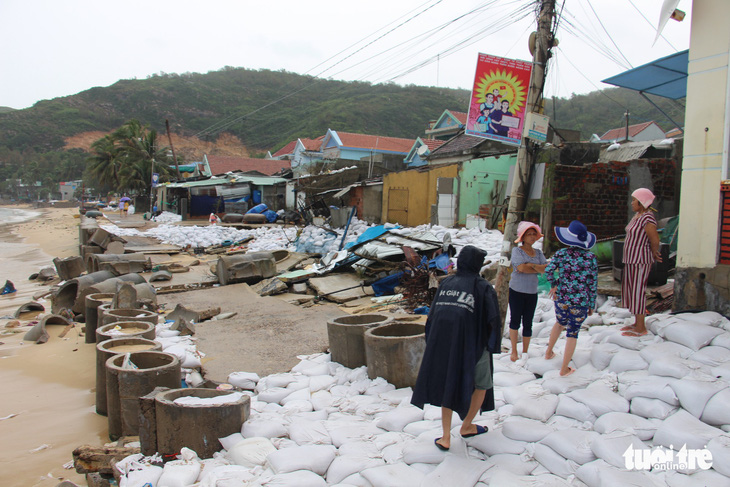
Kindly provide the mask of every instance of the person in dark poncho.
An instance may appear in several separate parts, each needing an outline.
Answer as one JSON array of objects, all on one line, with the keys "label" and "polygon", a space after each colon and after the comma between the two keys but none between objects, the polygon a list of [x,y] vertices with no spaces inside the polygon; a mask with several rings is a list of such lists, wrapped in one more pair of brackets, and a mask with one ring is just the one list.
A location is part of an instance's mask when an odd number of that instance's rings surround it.
[{"label": "person in dark poncho", "polygon": [[436,447],[447,451],[450,447],[452,412],[456,411],[463,420],[460,430],[462,437],[466,438],[487,432],[487,427],[471,423],[480,410],[487,411],[494,408],[492,353],[499,353],[501,349],[501,329],[497,296],[491,284],[480,276],[479,272],[486,256],[485,252],[473,246],[465,246],[457,257],[457,273],[443,280],[431,306],[425,329],[426,347],[411,401],[413,405],[422,408],[425,403],[442,407],[443,436],[435,440]]}]

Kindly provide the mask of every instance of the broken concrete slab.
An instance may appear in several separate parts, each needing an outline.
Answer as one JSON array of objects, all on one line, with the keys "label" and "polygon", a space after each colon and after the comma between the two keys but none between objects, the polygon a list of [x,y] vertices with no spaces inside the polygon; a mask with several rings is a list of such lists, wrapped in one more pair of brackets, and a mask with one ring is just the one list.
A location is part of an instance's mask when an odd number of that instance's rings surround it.
[{"label": "broken concrete slab", "polygon": [[65,281],[79,276],[86,271],[84,260],[81,256],[74,256],[63,259],[55,258],[54,257],[53,262],[59,277],[62,281]]},{"label": "broken concrete slab", "polygon": [[250,287],[261,296],[269,296],[283,293],[288,291],[288,287],[286,283],[275,277],[270,279],[264,280]]},{"label": "broken concrete slab", "polygon": [[109,255],[109,254],[120,255],[125,253],[125,248],[124,243],[117,241],[113,241],[108,244],[104,254]]},{"label": "broken concrete slab", "polygon": [[273,277],[276,273],[276,265],[274,255],[270,252],[251,252],[242,255],[222,256],[218,259],[216,266],[216,274],[221,285],[226,285],[238,282],[257,282],[262,279]]},{"label": "broken concrete slab", "polygon": [[129,282],[122,282],[118,284],[111,306],[114,309],[133,309],[137,308],[137,292],[133,284]]},{"label": "broken concrete slab", "polygon": [[315,296],[306,294],[283,293],[275,296],[275,297],[284,301],[291,304],[299,305],[310,302],[314,301]]},{"label": "broken concrete slab", "polygon": [[215,321],[227,319],[234,317],[239,313],[235,312],[224,312],[226,313],[221,313],[212,317],[210,321]]},{"label": "broken concrete slab", "polygon": [[309,278],[309,285],[314,289],[318,296],[337,303],[344,303],[362,297],[373,294],[371,287],[365,285],[357,275],[349,273],[347,274],[330,274],[326,276],[313,278]]},{"label": "broken concrete slab", "polygon": [[172,279],[172,273],[168,271],[164,270],[158,270],[160,271],[153,272],[149,279],[149,282],[162,281],[168,281]]}]

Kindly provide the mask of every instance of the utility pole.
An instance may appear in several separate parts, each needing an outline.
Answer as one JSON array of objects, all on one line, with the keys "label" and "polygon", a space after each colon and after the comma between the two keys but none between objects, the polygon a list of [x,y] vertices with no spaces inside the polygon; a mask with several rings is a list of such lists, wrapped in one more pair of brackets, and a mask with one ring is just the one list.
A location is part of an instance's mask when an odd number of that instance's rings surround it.
[{"label": "utility pole", "polygon": [[[519,148],[510,197],[499,266],[496,282],[496,290],[498,297],[502,324],[504,322],[508,305],[508,294],[510,274],[510,258],[518,222],[522,220],[528,199],[529,184],[533,161],[534,153],[531,149],[534,144],[528,138],[523,138],[523,142]],[[530,111],[535,112],[540,111],[547,63],[554,40],[552,29],[555,12],[555,0],[542,0],[538,21],[538,27],[535,38],[535,48],[533,54],[533,67],[526,107],[526,113]],[[549,228],[542,231],[548,232]]]},{"label": "utility pole", "polygon": [[626,134],[625,139],[628,143],[629,139],[629,116],[630,114],[628,109],[627,109],[624,115],[625,115],[626,125]]},{"label": "utility pole", "polygon": [[172,142],[169,124],[169,120],[167,118],[165,122],[167,135],[176,169],[176,173],[178,181],[182,180],[182,179],[178,164],[174,149]]}]

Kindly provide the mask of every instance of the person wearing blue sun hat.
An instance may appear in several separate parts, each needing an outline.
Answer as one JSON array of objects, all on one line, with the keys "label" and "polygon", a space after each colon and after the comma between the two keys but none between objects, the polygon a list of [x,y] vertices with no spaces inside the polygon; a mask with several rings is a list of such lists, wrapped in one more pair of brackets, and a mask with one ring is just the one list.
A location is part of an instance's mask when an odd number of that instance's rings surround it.
[{"label": "person wearing blue sun hat", "polygon": [[549,295],[555,302],[556,322],[552,328],[545,356],[548,361],[556,356],[553,349],[563,329],[567,329],[567,338],[560,375],[565,376],[572,374],[576,370],[569,365],[576,347],[578,333],[582,324],[594,309],[597,291],[598,269],[596,255],[590,252],[596,241],[596,236],[581,222],[574,220],[566,227],[555,227],[556,238],[566,246],[555,253],[545,270],[545,275],[552,288]]}]

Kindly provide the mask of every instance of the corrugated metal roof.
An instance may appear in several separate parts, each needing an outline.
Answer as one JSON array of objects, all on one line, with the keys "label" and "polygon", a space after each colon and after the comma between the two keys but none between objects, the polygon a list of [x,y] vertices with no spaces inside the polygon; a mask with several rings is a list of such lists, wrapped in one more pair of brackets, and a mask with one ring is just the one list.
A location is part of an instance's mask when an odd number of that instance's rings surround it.
[{"label": "corrugated metal roof", "polygon": [[624,162],[639,159],[651,148],[666,150],[671,151],[673,143],[660,144],[661,141],[656,140],[654,141],[630,142],[621,144],[620,148],[609,151],[605,147],[599,152],[598,162],[608,162],[613,161]]}]

